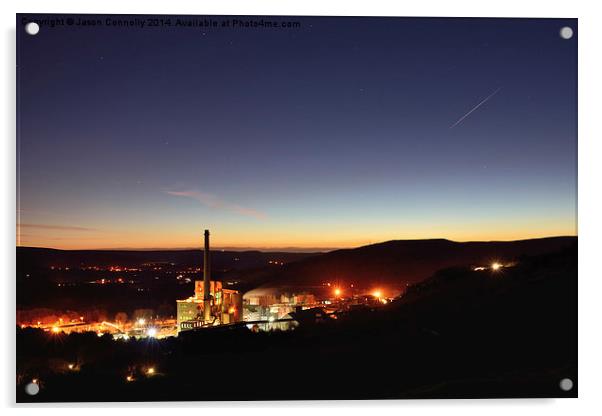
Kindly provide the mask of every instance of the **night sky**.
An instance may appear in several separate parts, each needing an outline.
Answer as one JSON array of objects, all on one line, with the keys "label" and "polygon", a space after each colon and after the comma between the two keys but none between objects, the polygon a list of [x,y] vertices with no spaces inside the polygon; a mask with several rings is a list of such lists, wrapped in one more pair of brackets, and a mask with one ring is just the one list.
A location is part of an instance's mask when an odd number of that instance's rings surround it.
[{"label": "night sky", "polygon": [[[215,247],[350,247],[393,239],[444,238],[455,240],[503,240],[560,235],[576,235],[577,125],[577,20],[560,19],[272,18],[268,20],[300,22],[300,28],[220,28],[178,27],[165,27],[43,26],[36,37],[25,34],[19,16],[17,30],[18,128],[18,245],[64,248],[167,248],[200,246],[204,228],[210,228]],[[562,26],[571,26],[576,35],[567,41],[558,34]],[[212,17],[218,23],[230,18]]]}]

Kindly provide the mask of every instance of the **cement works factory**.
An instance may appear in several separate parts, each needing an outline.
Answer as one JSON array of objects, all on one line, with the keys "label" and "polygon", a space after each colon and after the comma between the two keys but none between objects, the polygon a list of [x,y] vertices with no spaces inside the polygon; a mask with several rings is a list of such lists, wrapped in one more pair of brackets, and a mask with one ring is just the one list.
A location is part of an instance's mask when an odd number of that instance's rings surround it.
[{"label": "cement works factory", "polygon": [[195,280],[194,285],[194,295],[186,299],[176,301],[177,305],[177,333],[193,330],[223,325],[231,325],[242,322],[246,322],[250,329],[259,330],[279,329],[284,330],[291,329],[298,324],[289,313],[316,306],[315,296],[308,294],[302,294],[285,297],[283,302],[276,296],[263,290],[258,289],[248,292],[244,297],[239,291],[224,288],[222,282],[211,279],[210,234],[208,229],[204,231],[204,247],[203,280]]},{"label": "cement works factory", "polygon": [[195,286],[194,295],[185,300],[177,300],[177,332],[218,325],[229,324],[242,321],[243,303],[242,295],[238,291],[223,288],[222,282],[211,280],[211,264],[210,253],[209,230],[205,230],[204,235],[204,251],[203,280],[195,280]]},{"label": "cement works factory", "polygon": [[325,299],[318,300],[315,294],[303,289],[293,291],[279,288],[259,288],[251,290],[243,295],[238,291],[224,288],[221,281],[211,280],[211,267],[209,230],[204,231],[204,251],[203,280],[196,280],[194,295],[186,299],[177,300],[177,333],[222,325],[233,325],[244,322],[251,330],[292,329],[298,325],[298,321],[318,316],[326,316],[339,310],[367,304],[380,305],[389,301],[378,290],[369,295],[344,298],[339,287],[328,290],[332,295]]}]

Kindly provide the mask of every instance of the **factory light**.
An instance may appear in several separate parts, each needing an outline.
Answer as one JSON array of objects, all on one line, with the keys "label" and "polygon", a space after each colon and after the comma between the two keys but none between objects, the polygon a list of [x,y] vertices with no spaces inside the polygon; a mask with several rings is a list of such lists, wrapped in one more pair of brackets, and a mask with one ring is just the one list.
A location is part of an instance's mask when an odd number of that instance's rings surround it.
[{"label": "factory light", "polygon": [[145,325],[146,322],[144,318],[140,318],[137,320],[137,324],[141,326],[144,325]]},{"label": "factory light", "polygon": [[53,326],[52,328],[52,332],[54,333],[58,333],[60,332],[60,328],[56,326]]},{"label": "factory light", "polygon": [[155,337],[157,334],[157,329],[153,327],[149,327],[146,332],[148,336],[153,337]]},{"label": "factory light", "polygon": [[371,294],[375,297],[380,299],[382,297],[382,293],[381,291],[377,289],[378,290],[376,290]]},{"label": "factory light", "polygon": [[337,297],[341,295],[341,290],[338,288],[337,287],[334,291],[335,296],[337,296]]}]

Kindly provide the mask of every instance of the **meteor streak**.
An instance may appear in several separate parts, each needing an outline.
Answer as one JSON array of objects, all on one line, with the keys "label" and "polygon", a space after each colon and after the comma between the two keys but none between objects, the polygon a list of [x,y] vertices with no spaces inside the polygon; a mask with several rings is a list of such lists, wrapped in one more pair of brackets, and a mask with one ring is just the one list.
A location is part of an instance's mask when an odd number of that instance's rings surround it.
[{"label": "meteor streak", "polygon": [[489,100],[498,93],[501,89],[501,87],[499,87],[492,93],[484,99],[469,111],[465,114],[453,124],[449,127],[451,129],[458,125],[472,113]]}]

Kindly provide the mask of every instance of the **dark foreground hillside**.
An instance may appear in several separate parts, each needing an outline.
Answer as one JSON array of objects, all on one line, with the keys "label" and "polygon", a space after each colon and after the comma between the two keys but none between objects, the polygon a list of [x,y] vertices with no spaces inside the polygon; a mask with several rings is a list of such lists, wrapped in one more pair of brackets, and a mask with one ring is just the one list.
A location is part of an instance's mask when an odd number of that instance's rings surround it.
[{"label": "dark foreground hillside", "polygon": [[[558,252],[522,258],[516,266],[498,271],[474,271],[469,267],[442,270],[420,284],[412,287],[403,298],[377,310],[358,310],[321,323],[303,324],[294,332],[252,333],[246,329],[223,331],[203,331],[163,341],[149,340],[114,342],[107,336],[99,338],[94,334],[58,336],[33,330],[17,330],[17,400],[22,401],[103,401],[325,399],[532,397],[577,397],[577,249],[576,245]],[[34,377],[40,379],[41,389],[39,396],[31,397],[24,394],[23,386]],[[559,381],[567,376],[576,383],[572,391],[566,393],[559,388]],[[77,371],[67,369],[67,364],[77,362]],[[156,370],[152,376],[143,373],[151,366]]]}]

